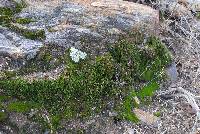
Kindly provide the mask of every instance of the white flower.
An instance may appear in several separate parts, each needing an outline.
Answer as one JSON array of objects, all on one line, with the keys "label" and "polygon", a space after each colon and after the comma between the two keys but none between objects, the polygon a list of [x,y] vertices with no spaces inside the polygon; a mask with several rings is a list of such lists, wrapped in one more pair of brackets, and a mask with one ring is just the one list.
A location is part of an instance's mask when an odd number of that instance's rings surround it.
[{"label": "white flower", "polygon": [[77,49],[73,47],[71,47],[70,50],[70,56],[74,62],[77,62],[75,63],[79,62],[80,59],[85,59],[87,55],[85,52],[82,52]]}]

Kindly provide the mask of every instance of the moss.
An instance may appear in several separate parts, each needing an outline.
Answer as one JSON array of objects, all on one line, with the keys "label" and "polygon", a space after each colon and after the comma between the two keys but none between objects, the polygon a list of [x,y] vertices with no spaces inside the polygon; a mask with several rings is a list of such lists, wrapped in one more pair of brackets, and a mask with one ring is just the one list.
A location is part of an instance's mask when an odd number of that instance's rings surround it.
[{"label": "moss", "polygon": [[0,10],[0,15],[11,16],[14,14],[14,11],[10,8],[1,7]]},{"label": "moss", "polygon": [[0,102],[4,101],[8,99],[9,99],[9,97],[4,95],[0,95]]},{"label": "moss", "polygon": [[[9,79],[0,81],[0,88],[3,89],[6,95],[14,96],[20,99],[40,104],[42,106],[50,113],[55,126],[58,126],[60,118],[64,118],[68,120],[74,118],[86,118],[97,113],[102,111],[107,106],[108,102],[113,101],[118,104],[121,104],[118,112],[120,113],[122,118],[135,122],[139,121],[133,112],[132,114],[132,109],[138,106],[134,99],[136,96],[143,100],[147,97],[152,97],[153,93],[159,88],[159,82],[162,77],[156,77],[162,70],[165,67],[171,62],[171,55],[163,44],[157,38],[153,37],[149,38],[146,43],[142,45],[140,39],[142,36],[134,40],[130,39],[126,40],[122,40],[110,47],[108,52],[102,55],[96,56],[93,60],[88,56],[85,60],[81,60],[78,64],[72,61],[69,55],[69,51],[61,58],[66,65],[66,68],[62,75],[56,80],[41,80],[30,83],[26,80],[18,79],[13,80]],[[49,60],[53,59],[51,51],[45,49],[39,56],[43,57],[44,63],[49,63]],[[27,108],[22,103],[22,110]],[[39,65],[35,64],[33,65],[37,67]],[[147,86],[139,86],[144,84]],[[152,65],[151,68],[147,66]],[[125,98],[122,100],[119,98]]]},{"label": "moss", "polygon": [[[136,81],[140,80],[141,81],[147,81],[151,80],[157,76],[157,73],[162,71],[162,69],[166,66],[171,63],[171,55],[166,47],[155,37],[150,37],[147,42],[144,46],[139,46],[139,45],[132,42],[130,42],[126,40],[122,40],[114,46],[110,48],[110,51],[114,59],[118,64],[118,67],[119,73],[122,79],[121,80],[129,83],[131,79],[129,78],[133,78]],[[160,79],[160,78],[161,77],[157,78]]]},{"label": "moss", "polygon": [[161,112],[159,111],[154,113],[153,112],[154,116],[160,117],[161,116]]},{"label": "moss", "polygon": [[25,113],[30,111],[32,107],[33,108],[36,108],[38,106],[36,104],[28,102],[12,102],[14,103],[10,103],[7,107],[8,111],[12,111],[20,113]]},{"label": "moss", "polygon": [[117,111],[120,111],[120,116],[119,118],[125,119],[129,121],[137,123],[139,120],[136,115],[132,112],[133,108],[138,106],[139,105],[135,102],[134,98],[136,95],[135,91],[133,90],[132,90],[129,95],[125,98],[123,103],[121,109]]},{"label": "moss", "polygon": [[18,3],[14,1],[13,2],[15,3],[15,7],[11,8],[13,7],[0,7],[0,25],[6,26],[10,25],[8,24],[13,21],[13,16],[18,13],[21,12],[22,9],[26,7],[26,5],[24,1],[20,2],[22,3]]},{"label": "moss", "polygon": [[9,24],[13,19],[12,17],[5,15],[0,15],[0,25],[4,26],[8,26]]},{"label": "moss", "polygon": [[200,19],[200,12],[197,12],[195,16],[198,18],[196,19]]},{"label": "moss", "polygon": [[26,63],[18,72],[18,74],[23,75],[28,73],[39,72],[44,72],[50,70],[52,70],[56,68],[62,64],[63,64],[67,62],[67,60],[65,60],[65,53],[62,48],[56,47],[58,48],[54,48],[54,46],[48,45],[49,46],[45,46],[41,48],[40,49],[40,50],[34,58],[26,62]]},{"label": "moss", "polygon": [[12,24],[15,23],[24,24],[28,24],[35,21],[31,20],[33,19],[27,18],[15,18],[14,15],[22,11],[22,9],[26,7],[26,5],[24,1],[20,2],[22,3],[16,3],[15,1],[15,7],[13,8],[7,8],[1,7],[0,10],[0,25],[7,27],[14,31],[19,33],[25,37],[29,39],[36,40],[36,39],[41,40],[45,38],[45,31],[43,30],[31,30],[20,28],[15,25]]},{"label": "moss", "polygon": [[2,122],[6,120],[8,116],[5,112],[0,111],[0,122]]},{"label": "moss", "polygon": [[16,76],[16,71],[3,71],[4,75],[4,79],[8,79],[12,78]]},{"label": "moss", "polygon": [[149,83],[143,87],[142,86],[142,90],[141,88],[137,94],[137,96],[141,98],[142,99],[143,99],[148,96],[151,97],[155,94],[154,93],[158,88],[159,90],[159,84],[156,82],[153,82]]},{"label": "moss", "polygon": [[15,15],[17,13],[20,13],[21,12],[23,8],[27,7],[27,5],[25,1],[24,0],[20,0],[22,1],[20,3],[16,2],[15,1],[16,5],[14,11]]},{"label": "moss", "polygon": [[16,23],[23,24],[28,24],[32,22],[36,22],[35,21],[29,18],[16,18],[15,21]]},{"label": "moss", "polygon": [[45,31],[43,30],[32,30],[21,28],[15,25],[11,24],[9,26],[10,29],[21,34],[23,36],[29,39],[34,40],[42,40],[46,38],[45,33]]}]

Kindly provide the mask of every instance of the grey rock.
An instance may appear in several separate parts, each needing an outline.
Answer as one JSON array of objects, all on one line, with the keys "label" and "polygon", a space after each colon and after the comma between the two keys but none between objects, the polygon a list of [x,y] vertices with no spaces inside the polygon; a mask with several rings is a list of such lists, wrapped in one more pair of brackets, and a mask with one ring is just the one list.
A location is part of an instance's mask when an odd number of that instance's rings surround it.
[{"label": "grey rock", "polygon": [[14,1],[8,0],[0,0],[0,7],[9,7],[10,8],[15,7],[15,3],[16,4]]},{"label": "grey rock", "polygon": [[168,76],[172,83],[173,81],[173,83],[176,82],[177,78],[178,78],[178,74],[176,66],[177,65],[173,62],[167,69],[167,74]]},{"label": "grey rock", "polygon": [[60,46],[63,48],[68,48],[73,46],[79,49],[82,49],[88,53],[93,55],[97,55],[105,52],[108,43],[114,43],[118,39],[121,34],[126,34],[126,33],[134,31],[133,29],[140,29],[144,31],[147,35],[154,34],[158,34],[158,31],[156,31],[159,21],[159,12],[147,6],[125,1],[119,0],[110,0],[90,1],[68,0],[69,1],[59,0],[42,0],[44,1],[36,0],[25,0],[28,6],[19,13],[14,15],[16,17],[25,18],[29,18],[35,21],[28,24],[23,24],[21,28],[29,30],[34,30],[41,29],[45,31],[46,38],[42,41],[30,40],[25,38],[21,36],[17,33],[5,28],[0,27],[0,55],[7,56],[15,58],[20,58],[29,60],[35,56],[41,47],[45,44],[49,45]]},{"label": "grey rock", "polygon": [[[28,29],[44,29],[46,32],[46,37],[45,44],[52,44],[62,46],[67,48],[73,46],[80,48],[87,48],[88,51],[95,54],[99,52],[104,50],[106,43],[111,43],[117,40],[119,35],[126,32],[131,31],[135,28],[148,29],[145,31],[152,30],[158,24],[159,18],[158,11],[146,6],[134,3],[127,2],[119,0],[115,1],[111,0],[103,0],[96,2],[89,1],[83,2],[76,0],[70,2],[64,1],[58,1],[54,6],[52,1],[38,2],[36,0],[35,4],[31,4],[31,0],[26,0],[30,2],[30,6],[23,10],[18,16],[22,17],[31,18],[37,21],[29,24],[25,25]],[[38,4],[38,6],[34,5]]]},{"label": "grey rock", "polygon": [[37,125],[39,124],[33,123],[25,123],[27,124],[23,125],[20,131],[20,133],[31,134],[42,134],[43,133],[42,130],[41,126]]},{"label": "grey rock", "polygon": [[15,58],[23,58],[28,60],[29,59],[34,58],[34,57],[39,49],[40,48],[43,46],[43,43],[39,41],[35,41],[33,40],[27,39],[19,35],[14,32],[12,32],[6,29],[0,29],[0,55],[3,56],[9,56]]}]

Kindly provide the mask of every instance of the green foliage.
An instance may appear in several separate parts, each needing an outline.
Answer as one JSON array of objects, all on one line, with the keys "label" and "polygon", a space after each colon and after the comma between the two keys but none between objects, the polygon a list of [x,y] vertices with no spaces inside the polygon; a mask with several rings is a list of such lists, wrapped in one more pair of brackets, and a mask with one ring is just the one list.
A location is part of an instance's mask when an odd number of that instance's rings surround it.
[{"label": "green foliage", "polygon": [[53,69],[62,64],[64,64],[65,60],[64,59],[64,52],[60,52],[63,50],[60,48],[53,48],[53,46],[48,45],[48,47],[46,46],[42,47],[39,52],[38,52],[36,57],[28,61],[20,71],[19,73],[21,74],[24,73],[30,73],[40,71],[44,71]]},{"label": "green foliage", "polygon": [[134,90],[133,89],[127,97],[125,97],[125,98],[121,108],[123,109],[120,109],[121,113],[120,114],[121,117],[119,117],[127,120],[128,120],[132,122],[138,122],[139,120],[133,112],[133,108],[136,107],[137,107],[138,104],[135,102],[134,97],[136,97],[136,94]]},{"label": "green foliage", "polygon": [[0,95],[0,102],[7,100],[9,97],[4,95]]},{"label": "green foliage", "polygon": [[156,113],[155,111],[154,116],[160,117],[161,116],[161,112],[159,111],[157,112]]},{"label": "green foliage", "polygon": [[143,99],[148,96],[151,97],[152,97],[154,93],[158,88],[159,90],[159,84],[156,82],[152,82],[148,84],[141,89],[139,91],[137,94],[137,96],[141,98],[142,99]]},{"label": "green foliage", "polygon": [[5,79],[9,79],[16,76],[16,72],[14,71],[5,71],[1,72],[3,78]]},{"label": "green foliage", "polygon": [[119,75],[120,75],[122,81],[124,81],[128,83],[133,79],[129,79],[133,77],[134,81],[149,81],[156,76],[157,76],[157,73],[162,71],[163,67],[164,67],[171,63],[171,55],[165,46],[155,37],[150,37],[144,46],[140,46],[131,42],[129,42],[126,40],[122,40],[110,49],[110,51],[114,59],[118,64]]},{"label": "green foliage", "polygon": [[10,7],[0,7],[0,25],[6,26],[11,22],[12,22],[14,14],[16,14],[20,12],[21,12],[22,9],[26,7],[26,5],[24,1],[20,2],[22,3],[18,3],[14,1],[13,2],[15,3],[15,7],[14,8]]},{"label": "green foliage", "polygon": [[[89,61],[85,63],[76,64],[72,62],[69,62],[67,71],[64,75],[57,80],[53,81],[49,80],[35,81],[32,84],[24,80],[19,79],[13,80],[9,80],[1,81],[1,87],[5,89],[6,87],[6,93],[11,95],[16,96],[22,99],[33,101],[43,105],[47,107],[51,112],[60,111],[64,112],[68,110],[69,111],[72,109],[79,112],[84,115],[85,114],[87,115],[91,108],[97,104],[101,105],[105,98],[110,96],[112,92],[112,77],[114,73],[114,69],[111,62],[112,62],[111,58],[108,54],[107,56],[97,57],[95,62],[90,63]],[[78,104],[79,107],[75,108]]]},{"label": "green foliage", "polygon": [[29,39],[34,40],[41,40],[46,38],[45,33],[45,31],[43,30],[32,30],[21,28],[15,25],[11,24],[9,26],[10,29],[21,34],[23,36]]},{"label": "green foliage", "polygon": [[7,27],[14,31],[19,33],[25,37],[29,39],[36,40],[36,39],[41,40],[45,38],[45,34],[44,30],[30,30],[22,28],[19,28],[18,26],[11,24],[14,23],[24,24],[28,24],[35,21],[31,20],[33,19],[27,18],[15,18],[14,15],[20,12],[21,12],[22,9],[26,7],[26,5],[24,1],[20,2],[22,3],[18,3],[14,2],[16,3],[14,8],[10,8],[0,7],[0,25]]},{"label": "green foliage", "polygon": [[28,24],[32,22],[36,22],[29,18],[16,18],[15,21],[16,23],[23,24]]},{"label": "green foliage", "polygon": [[4,112],[0,111],[0,122],[5,121],[7,119],[8,115]]},{"label": "green foliage", "polygon": [[[155,37],[150,37],[142,46],[139,36],[139,41],[130,39],[126,40],[122,40],[109,48],[109,52],[91,59],[90,57],[77,63],[71,60],[68,52],[60,58],[66,64],[66,68],[63,74],[57,80],[40,80],[29,83],[28,81],[20,79],[6,79],[0,81],[0,88],[3,89],[6,95],[14,96],[20,99],[39,104],[49,112],[51,116],[51,120],[56,128],[58,125],[61,118],[69,119],[74,118],[84,118],[99,112],[105,108],[108,102],[112,100],[120,104],[119,112],[122,118],[135,122],[139,121],[132,111],[134,107],[138,106],[134,98],[137,97],[143,100],[146,97],[151,97],[153,94],[159,87],[158,83],[162,77],[156,77],[162,70],[165,67],[171,62],[171,56],[166,47]],[[51,51],[44,49],[38,56],[41,60],[43,64],[48,64],[53,58]],[[19,111],[22,109],[22,111],[27,111],[27,105],[17,106],[15,104],[12,109]],[[146,84],[147,86],[142,87],[140,83]],[[29,64],[31,65],[38,66],[37,64]],[[122,101],[118,98],[124,98]],[[137,88],[139,90],[132,90]]]},{"label": "green foliage", "polygon": [[33,108],[36,108],[38,106],[36,104],[28,102],[13,102],[11,103],[7,106],[7,110],[10,111],[12,111],[20,113],[25,113],[30,111],[32,107]]}]

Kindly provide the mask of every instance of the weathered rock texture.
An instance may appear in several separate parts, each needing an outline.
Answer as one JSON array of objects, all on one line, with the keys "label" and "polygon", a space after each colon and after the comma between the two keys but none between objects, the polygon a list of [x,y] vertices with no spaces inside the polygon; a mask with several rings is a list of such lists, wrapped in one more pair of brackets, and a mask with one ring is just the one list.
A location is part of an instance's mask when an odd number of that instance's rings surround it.
[{"label": "weathered rock texture", "polygon": [[[101,0],[97,1],[91,0],[71,0],[67,1],[57,0],[47,0],[43,1],[31,0],[25,0],[28,4],[27,8],[23,9],[22,13],[16,14],[16,17],[26,18],[30,18],[35,21],[28,24],[24,24],[23,27],[33,30],[34,29],[41,29],[45,30],[46,38],[42,41],[37,41],[26,39],[16,33],[10,31],[4,28],[0,27],[0,55],[18,55],[27,56],[32,59],[36,53],[43,44],[49,44],[57,46],[62,46],[66,48],[73,46],[83,49],[88,52],[94,54],[98,54],[104,52],[106,44],[115,42],[118,38],[120,34],[125,34],[129,32],[134,31],[134,29],[139,29],[145,31],[151,31],[151,33],[156,33],[155,29],[158,29],[159,14],[158,11],[146,6],[138,4],[120,0]],[[10,4],[6,3],[1,5],[5,6]]]}]

